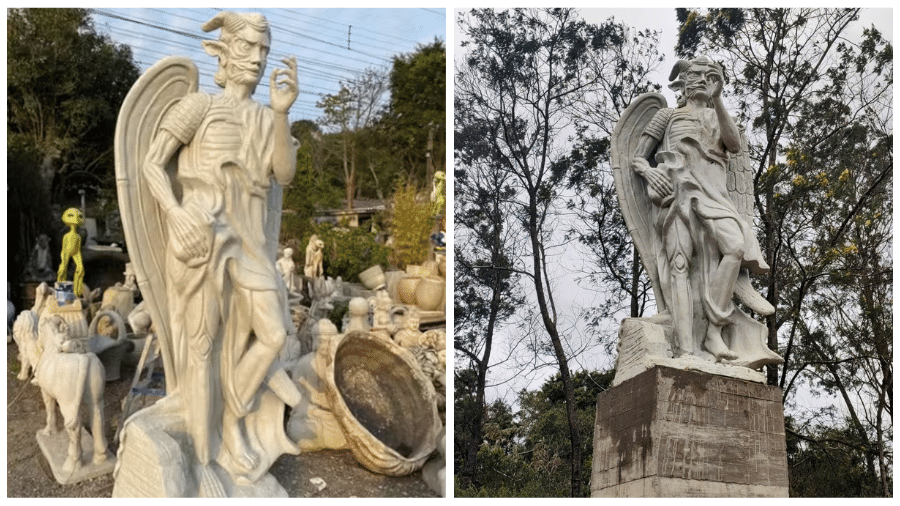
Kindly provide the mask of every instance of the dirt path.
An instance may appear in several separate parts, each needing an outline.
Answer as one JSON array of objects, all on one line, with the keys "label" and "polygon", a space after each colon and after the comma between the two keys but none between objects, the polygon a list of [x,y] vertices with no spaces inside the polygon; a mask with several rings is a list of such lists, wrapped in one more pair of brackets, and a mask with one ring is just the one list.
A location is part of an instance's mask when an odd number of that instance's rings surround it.
[{"label": "dirt path", "polygon": [[[13,403],[7,410],[7,497],[111,497],[114,483],[111,476],[105,476],[66,486],[57,483],[36,441],[35,434],[45,423],[44,407],[38,387],[16,379],[20,369],[16,344],[7,344],[7,404]],[[287,491],[290,497],[438,497],[422,480],[421,473],[399,478],[372,473],[360,466],[349,451],[324,451],[294,456],[282,456],[269,470]],[[123,366],[121,380],[106,383],[105,408],[109,437],[115,433],[122,400],[127,392],[135,368]],[[309,481],[313,478],[321,478],[327,484],[321,491]],[[109,449],[115,453],[119,448],[113,441]]]}]

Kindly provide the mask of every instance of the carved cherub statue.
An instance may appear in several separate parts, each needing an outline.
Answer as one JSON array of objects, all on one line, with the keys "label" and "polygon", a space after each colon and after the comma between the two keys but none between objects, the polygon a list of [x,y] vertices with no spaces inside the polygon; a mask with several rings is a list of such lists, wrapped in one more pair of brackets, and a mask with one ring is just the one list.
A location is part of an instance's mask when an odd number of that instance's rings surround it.
[{"label": "carved cherub statue", "polygon": [[81,253],[81,246],[82,240],[76,229],[84,224],[84,217],[81,211],[76,208],[69,208],[63,213],[62,222],[70,227],[70,231],[63,236],[63,242],[61,252],[61,263],[57,273],[57,282],[60,283],[66,281],[66,276],[70,259],[75,263],[76,268],[74,276],[74,293],[77,297],[81,297],[83,292],[83,286],[84,270]]},{"label": "carved cherub statue", "polygon": [[306,251],[304,273],[307,277],[314,278],[323,276],[323,254],[324,242],[319,239],[317,235],[312,235],[309,241]]}]

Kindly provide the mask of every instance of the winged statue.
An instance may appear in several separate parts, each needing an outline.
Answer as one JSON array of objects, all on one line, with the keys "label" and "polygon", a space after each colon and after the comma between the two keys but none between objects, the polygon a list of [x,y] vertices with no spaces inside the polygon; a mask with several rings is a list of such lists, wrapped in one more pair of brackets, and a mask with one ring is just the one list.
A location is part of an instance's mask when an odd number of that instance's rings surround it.
[{"label": "winged statue", "polygon": [[611,157],[614,179],[622,214],[644,267],[650,279],[659,314],[652,319],[673,329],[670,345],[674,357],[699,357],[710,361],[756,369],[767,364],[779,363],[783,360],[766,346],[766,327],[749,316],[734,304],[735,296],[755,314],[771,315],[775,308],[750,285],[750,273],[763,274],[769,271],[754,233],[753,180],[746,135],[726,111],[721,96],[723,81],[721,68],[706,56],[691,60],[678,60],[670,75],[671,88],[682,95],[673,109],[659,93],[645,93],[632,102],[622,115],[613,132]]},{"label": "winged statue", "polygon": [[198,67],[186,57],[167,57],[150,68],[133,86],[120,111],[115,144],[117,189],[123,228],[136,277],[153,322],[163,358],[167,395],[155,408],[155,413],[173,414],[184,421],[196,462],[207,471],[213,462],[238,482],[256,482],[280,453],[271,451],[264,433],[280,434],[283,420],[273,413],[260,413],[265,405],[278,410],[299,403],[299,394],[276,359],[289,333],[294,332],[288,315],[284,283],[275,266],[280,225],[282,189],[295,175],[297,142],[290,137],[287,113],[298,94],[296,60],[289,58],[272,72],[268,108],[251,99],[264,72],[272,35],[266,18],[260,15],[223,11],[201,26],[205,32],[221,29],[220,39],[203,41],[205,51],[220,60],[215,82],[224,90],[217,95],[198,92]]}]

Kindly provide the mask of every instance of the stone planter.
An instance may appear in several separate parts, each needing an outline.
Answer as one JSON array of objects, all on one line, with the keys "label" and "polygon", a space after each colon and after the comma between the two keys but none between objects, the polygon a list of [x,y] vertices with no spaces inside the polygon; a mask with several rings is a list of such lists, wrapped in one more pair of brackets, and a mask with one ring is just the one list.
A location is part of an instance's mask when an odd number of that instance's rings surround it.
[{"label": "stone planter", "polygon": [[376,290],[383,289],[386,283],[385,276],[380,265],[375,265],[361,272],[359,276],[360,281],[370,290]]},{"label": "stone planter", "polygon": [[444,279],[437,277],[430,276],[424,278],[418,283],[415,294],[416,305],[423,310],[428,311],[433,311],[439,308],[443,299],[445,288],[445,283]]},{"label": "stone planter", "polygon": [[419,369],[413,356],[395,344],[370,333],[350,332],[340,341],[332,341],[332,358],[327,367],[325,377],[326,394],[335,416],[342,428],[350,448],[359,463],[372,472],[394,476],[408,475],[420,469],[436,447],[441,425],[437,410],[435,391],[431,383]]}]

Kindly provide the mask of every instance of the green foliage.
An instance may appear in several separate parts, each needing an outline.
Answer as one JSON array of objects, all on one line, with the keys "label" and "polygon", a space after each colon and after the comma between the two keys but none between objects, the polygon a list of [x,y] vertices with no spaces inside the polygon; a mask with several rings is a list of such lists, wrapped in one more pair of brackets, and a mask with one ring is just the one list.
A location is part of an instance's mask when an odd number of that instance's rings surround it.
[{"label": "green foliage", "polygon": [[328,313],[327,317],[335,326],[339,332],[343,332],[342,326],[344,317],[349,311],[349,300],[337,300],[332,302],[333,306],[332,310]]},{"label": "green foliage", "polygon": [[414,186],[407,184],[400,184],[395,190],[391,212],[391,228],[394,242],[392,263],[401,269],[409,265],[420,264],[426,260],[429,252],[429,239],[436,223],[433,205],[430,201],[422,197]]},{"label": "green foliage", "polygon": [[[849,423],[834,426],[822,425],[802,431],[808,434],[799,438],[792,425],[794,420],[787,418],[787,454],[790,486],[789,493],[791,497],[877,497],[882,494],[881,484],[868,473],[866,462],[861,451],[865,444],[858,437]],[[892,488],[892,478],[888,484],[888,497]]]},{"label": "green foliage", "polygon": [[[455,497],[565,497],[570,495],[569,459],[571,452],[568,433],[563,386],[559,373],[545,382],[539,390],[519,392],[520,410],[514,414],[509,406],[497,399],[486,410],[484,434],[478,453],[475,480],[469,481],[462,479],[455,482]],[[610,387],[615,371],[596,372],[578,371],[572,375],[576,401],[576,414],[582,434],[592,434],[597,395]],[[592,437],[585,437],[582,446],[582,489],[579,496],[588,496],[592,454]],[[471,391],[464,388],[463,395],[457,389],[456,416],[469,417]],[[464,385],[471,385],[471,374],[457,373]],[[454,438],[465,437],[465,431],[460,431],[458,423]],[[458,439],[454,444],[457,451],[464,445]],[[455,455],[457,470],[461,464],[459,455]]]},{"label": "green foliage", "polygon": [[444,130],[446,122],[446,53],[443,41],[436,40],[430,44],[418,46],[414,53],[395,56],[390,76],[391,99],[387,115],[382,119],[380,127],[388,132],[396,158],[405,168],[406,176],[413,181],[426,182],[430,177],[426,170],[428,164],[427,151],[430,134],[432,142],[431,162],[435,164],[434,170],[443,170],[446,146]]},{"label": "green foliage", "polygon": [[[288,211],[282,215],[281,242],[288,244],[299,245],[302,238],[311,236],[315,227],[313,220],[318,210],[340,207],[340,189],[334,185],[334,180],[317,167],[315,161],[321,157],[320,135],[318,127],[314,122],[301,120],[293,123],[291,127],[291,134],[301,142],[297,154],[297,171],[290,185],[284,190],[283,209]],[[295,254],[305,248],[299,248],[295,247]]]},{"label": "green foliage", "polygon": [[[323,257],[323,266],[325,275],[333,277],[340,276],[344,281],[357,282],[359,273],[376,264],[386,267],[388,263],[389,248],[376,243],[374,234],[358,227],[336,227],[328,223],[315,226],[314,233],[324,242]],[[304,248],[308,243],[309,237],[303,237]]]},{"label": "green foliage", "polygon": [[130,48],[113,44],[108,38],[97,33],[86,9],[9,9],[7,13],[7,126],[8,148],[18,152],[33,150],[39,154],[42,165],[30,176],[41,181],[46,191],[58,202],[67,191],[75,194],[75,186],[84,186],[90,191],[102,185],[112,185],[114,165],[112,145],[118,111],[128,91],[138,76],[138,67],[133,63]]}]

